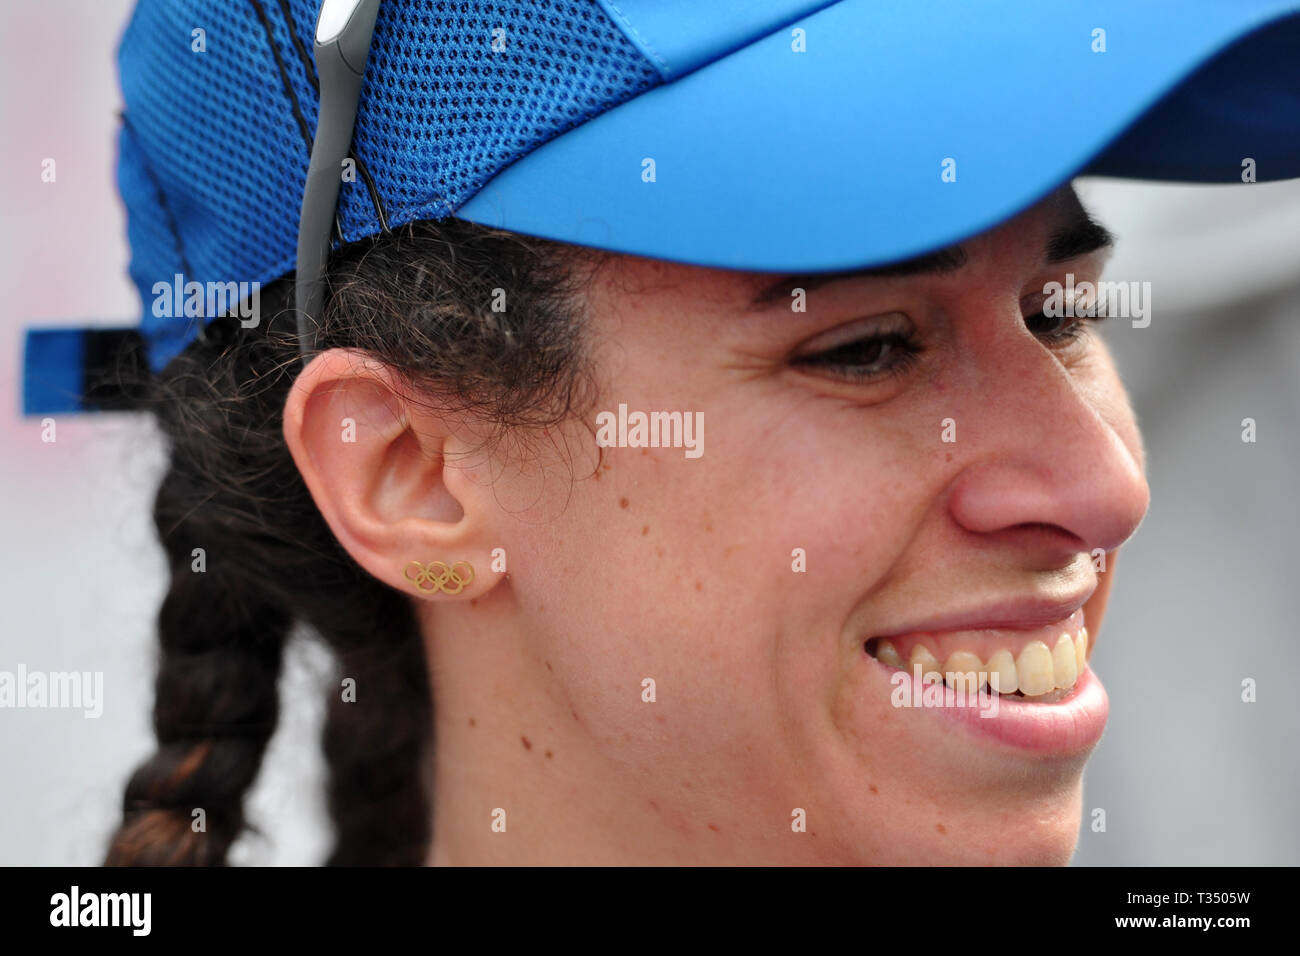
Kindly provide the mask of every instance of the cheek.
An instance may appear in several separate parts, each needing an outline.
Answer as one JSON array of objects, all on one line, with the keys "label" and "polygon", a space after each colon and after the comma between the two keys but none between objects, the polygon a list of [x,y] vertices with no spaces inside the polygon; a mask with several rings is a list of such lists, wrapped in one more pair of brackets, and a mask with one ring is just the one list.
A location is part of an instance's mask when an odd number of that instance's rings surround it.
[{"label": "cheek", "polygon": [[[736,428],[714,427],[705,457],[694,461],[666,449],[609,449],[599,478],[580,479],[544,541],[531,523],[521,524],[519,574],[511,576],[520,601],[530,601],[530,624],[577,712],[613,744],[639,747],[680,763],[723,751],[756,759],[790,744],[771,731],[795,714],[795,728],[813,721],[839,666],[839,628],[852,601],[887,571],[906,544],[909,515],[915,512],[902,458],[881,454],[884,442],[843,443],[804,419],[765,433],[741,422],[764,420],[757,412],[736,418]],[[645,679],[653,680],[657,701],[651,710],[641,699]]]},{"label": "cheek", "polygon": [[771,539],[751,520],[755,513],[721,470],[728,457],[709,446],[708,457],[692,461],[672,449],[608,449],[598,477],[580,477],[566,493],[564,504],[552,503],[544,535],[528,516],[521,516],[515,546],[521,550],[511,588],[529,623],[529,646],[551,664],[555,678],[585,731],[614,759],[661,766],[692,767],[697,776],[721,752],[745,754],[750,728],[772,724],[753,712],[770,705],[759,672],[772,655],[760,650],[776,621],[772,615],[778,604],[772,580],[782,562],[774,561]]},{"label": "cheek", "polygon": [[840,623],[847,610],[864,595],[870,593],[916,545],[917,532],[935,506],[950,469],[948,447],[940,442],[940,418],[926,411],[896,409],[892,414],[876,414],[829,401],[811,404],[791,429],[798,433],[798,452],[789,456],[772,479],[772,492],[763,499],[763,514],[779,531],[788,565],[792,547],[806,551],[806,573],[794,575],[799,581],[798,608],[824,629],[829,622]]},{"label": "cheek", "polygon": [[[685,678],[700,692],[742,709],[718,718],[733,723],[741,712],[776,711],[781,718],[755,726],[782,726],[794,740],[804,740],[828,719],[829,695],[841,676],[848,644],[842,631],[849,610],[887,574],[908,547],[928,492],[905,479],[920,467],[907,445],[889,434],[849,435],[826,426],[826,408],[815,404],[798,417],[752,413],[755,420],[784,423],[762,432],[715,428],[717,457],[696,472],[682,471],[682,483],[664,482],[659,507],[680,517],[664,526],[669,552],[687,556],[682,565],[691,569],[686,595],[659,592],[634,598],[648,617],[663,613],[662,604],[686,614],[682,635],[689,643],[671,645],[698,663]],[[650,589],[661,584],[660,571],[650,572]],[[713,685],[720,680],[726,688],[720,698]]]}]

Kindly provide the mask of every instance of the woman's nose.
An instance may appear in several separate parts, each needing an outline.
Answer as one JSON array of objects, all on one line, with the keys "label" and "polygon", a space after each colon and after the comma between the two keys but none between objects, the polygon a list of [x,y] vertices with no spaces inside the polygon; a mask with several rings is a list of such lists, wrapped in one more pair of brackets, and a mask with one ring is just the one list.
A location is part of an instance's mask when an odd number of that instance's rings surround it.
[{"label": "woman's nose", "polygon": [[1120,384],[1108,362],[1082,362],[1072,370],[1035,339],[1017,334],[1013,343],[982,365],[975,379],[985,397],[971,396],[959,436],[966,465],[950,487],[949,510],[956,521],[969,531],[990,534],[1020,526],[1055,527],[1076,541],[1057,535],[1061,551],[1114,550],[1134,533],[1148,509],[1149,495],[1136,423]]}]

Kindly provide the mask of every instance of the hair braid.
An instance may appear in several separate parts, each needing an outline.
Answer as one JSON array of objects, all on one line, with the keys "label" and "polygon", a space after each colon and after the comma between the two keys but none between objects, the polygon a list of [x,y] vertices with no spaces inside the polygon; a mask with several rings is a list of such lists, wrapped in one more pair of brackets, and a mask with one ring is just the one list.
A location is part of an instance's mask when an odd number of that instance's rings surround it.
[{"label": "hair braid", "polygon": [[[106,864],[210,864],[224,862],[228,849],[243,827],[242,797],[256,775],[278,717],[277,682],[291,619],[284,610],[247,589],[223,542],[221,530],[209,523],[205,509],[195,507],[196,483],[181,466],[173,465],[156,496],[155,523],[169,560],[172,581],[157,618],[161,651],[155,684],[154,727],[159,749],[134,772],[124,793],[124,821],[110,847]],[[193,549],[203,547],[205,571],[196,571]]]}]

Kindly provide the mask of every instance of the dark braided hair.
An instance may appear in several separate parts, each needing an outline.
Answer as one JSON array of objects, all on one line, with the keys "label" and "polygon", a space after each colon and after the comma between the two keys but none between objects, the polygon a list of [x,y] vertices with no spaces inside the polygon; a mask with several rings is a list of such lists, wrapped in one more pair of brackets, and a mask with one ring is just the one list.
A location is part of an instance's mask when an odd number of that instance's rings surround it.
[{"label": "dark braided hair", "polygon": [[[128,383],[156,417],[170,451],[170,466],[155,497],[154,523],[170,564],[170,587],[157,618],[160,647],[153,718],[158,750],[136,769],[125,788],[123,821],[110,840],[106,865],[224,864],[231,845],[245,828],[243,802],[278,720],[278,681],[287,640],[299,621],[322,638],[334,654],[338,677],[356,680],[357,703],[346,702],[334,683],[322,738],[329,776],[328,806],[337,836],[328,864],[406,865],[424,861],[430,838],[431,809],[426,777],[431,766],[432,708],[424,646],[411,597],[371,577],[340,546],[314,504],[282,438],[282,414],[289,387],[300,370],[291,280],[281,279],[261,290],[259,326],[245,329],[235,317],[218,319],[153,381]],[[590,381],[579,293],[603,255],[451,219],[415,224],[342,248],[330,259],[330,300],[320,327],[318,346],[359,348],[388,364],[416,393],[437,395],[438,407],[473,413],[500,434],[550,426],[587,409]],[[496,290],[504,290],[508,310],[491,311]]]}]

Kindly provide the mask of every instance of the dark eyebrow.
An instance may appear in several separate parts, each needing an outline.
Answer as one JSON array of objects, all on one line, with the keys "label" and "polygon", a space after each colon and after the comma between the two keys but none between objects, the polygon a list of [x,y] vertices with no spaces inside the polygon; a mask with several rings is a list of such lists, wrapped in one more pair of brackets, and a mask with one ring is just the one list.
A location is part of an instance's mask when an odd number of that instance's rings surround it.
[{"label": "dark eyebrow", "polygon": [[1080,206],[1077,213],[1068,224],[1053,234],[1049,239],[1046,261],[1051,264],[1058,263],[1112,246],[1115,238],[1105,227],[1091,218]]},{"label": "dark eyebrow", "polygon": [[808,291],[833,283],[857,278],[909,276],[923,274],[943,274],[958,271],[968,263],[968,255],[964,248],[957,245],[902,261],[877,266],[823,273],[796,274],[784,277],[759,291],[751,301],[751,308],[767,307],[779,299],[789,296],[794,288],[801,288]]},{"label": "dark eyebrow", "polygon": [[[966,265],[969,258],[964,246],[956,245],[909,259],[884,265],[824,273],[795,274],[781,278],[758,292],[750,303],[750,309],[761,309],[789,296],[794,288],[802,288],[806,292],[832,283],[859,278],[911,276],[925,274],[945,274],[957,271]],[[1045,259],[1050,265],[1113,246],[1114,237],[1105,227],[1091,218],[1074,196],[1069,204],[1068,221],[1049,237]]]}]

